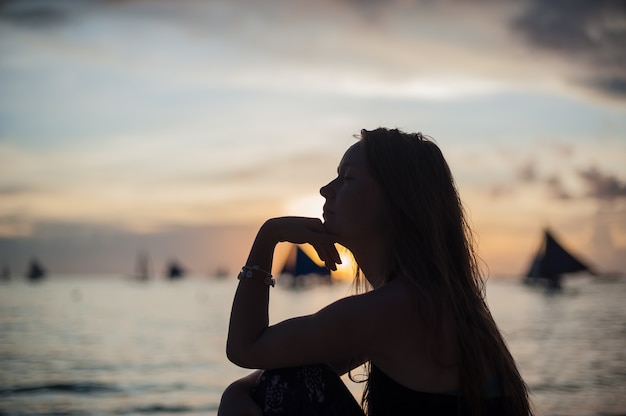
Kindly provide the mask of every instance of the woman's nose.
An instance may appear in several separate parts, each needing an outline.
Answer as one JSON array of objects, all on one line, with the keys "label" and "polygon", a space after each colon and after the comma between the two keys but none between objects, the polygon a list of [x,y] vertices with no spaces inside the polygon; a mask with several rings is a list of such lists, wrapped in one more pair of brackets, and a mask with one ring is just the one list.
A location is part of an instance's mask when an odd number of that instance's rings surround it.
[{"label": "woman's nose", "polygon": [[321,196],[322,196],[327,199],[331,198],[331,197],[333,193],[332,189],[332,185],[334,181],[332,181],[327,184],[321,187],[319,193],[320,191]]}]

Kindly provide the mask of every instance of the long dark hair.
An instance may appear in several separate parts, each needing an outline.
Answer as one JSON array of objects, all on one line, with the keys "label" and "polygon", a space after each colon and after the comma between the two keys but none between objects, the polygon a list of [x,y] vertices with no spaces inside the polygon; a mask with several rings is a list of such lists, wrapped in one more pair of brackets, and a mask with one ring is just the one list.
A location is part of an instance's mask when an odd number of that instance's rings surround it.
[{"label": "long dark hair", "polygon": [[[474,248],[473,234],[469,225],[450,170],[439,148],[430,138],[419,133],[405,133],[399,130],[380,128],[372,131],[362,130],[360,138],[365,147],[368,163],[373,175],[383,188],[391,209],[392,246],[389,251],[387,280],[399,275],[408,278],[416,286],[417,306],[428,334],[433,359],[437,360],[436,343],[442,327],[442,316],[453,316],[460,353],[459,371],[461,391],[476,416],[481,413],[482,403],[489,377],[496,377],[509,415],[522,416],[532,415],[527,388],[485,301],[484,283]],[[367,387],[363,405],[367,406]]]}]

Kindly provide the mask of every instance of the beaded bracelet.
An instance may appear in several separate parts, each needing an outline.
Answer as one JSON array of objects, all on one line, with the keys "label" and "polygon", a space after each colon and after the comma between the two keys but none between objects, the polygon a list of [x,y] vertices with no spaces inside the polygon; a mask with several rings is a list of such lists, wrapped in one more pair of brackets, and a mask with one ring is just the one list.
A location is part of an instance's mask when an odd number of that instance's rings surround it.
[{"label": "beaded bracelet", "polygon": [[238,278],[240,281],[242,277],[251,278],[255,272],[260,272],[266,275],[264,282],[267,285],[274,287],[275,285],[275,280],[270,273],[262,269],[257,265],[252,266],[243,266],[239,274],[238,273]]}]

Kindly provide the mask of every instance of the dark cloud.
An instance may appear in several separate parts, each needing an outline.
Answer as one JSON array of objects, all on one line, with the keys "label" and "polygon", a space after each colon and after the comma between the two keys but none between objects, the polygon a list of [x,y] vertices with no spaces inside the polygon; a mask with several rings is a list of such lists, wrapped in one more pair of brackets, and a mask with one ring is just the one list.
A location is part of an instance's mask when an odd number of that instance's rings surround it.
[{"label": "dark cloud", "polygon": [[588,85],[592,87],[606,92],[609,94],[622,97],[626,97],[626,77],[621,78],[599,78],[588,82]]},{"label": "dark cloud", "polygon": [[537,181],[536,163],[533,161],[529,161],[523,165],[519,168],[516,175],[519,180],[524,183],[529,183]]},{"label": "dark cloud", "polygon": [[[615,175],[602,172],[595,167],[579,170],[575,173],[583,181],[585,188],[584,194],[570,192],[565,186],[559,174],[554,174],[547,176],[542,176],[538,174],[535,163],[531,161],[519,167],[516,176],[519,184],[538,184],[545,187],[550,197],[561,200],[567,200],[584,197],[593,198],[602,201],[611,201],[620,198],[626,197],[626,182],[622,181]],[[491,191],[491,196],[498,197],[505,194],[500,187],[496,187]]]},{"label": "dark cloud", "polygon": [[525,13],[513,22],[513,27],[520,32],[535,46],[558,53],[575,63],[582,63],[594,70],[591,79],[581,80],[582,83],[608,94],[626,98],[626,35],[626,0],[531,0]]},{"label": "dark cloud", "polygon": [[48,27],[58,25],[66,22],[68,17],[67,2],[47,2],[28,0],[14,0],[12,1],[0,1],[0,21],[4,20],[12,23],[32,27]]},{"label": "dark cloud", "polygon": [[585,183],[587,187],[587,192],[586,196],[596,198],[602,200],[614,200],[614,199],[626,197],[626,182],[623,182],[614,175],[608,174],[601,172],[596,167],[592,167],[585,170],[580,170],[578,173]]},{"label": "dark cloud", "polygon": [[4,197],[20,195],[36,192],[40,192],[44,190],[37,187],[32,186],[15,184],[9,185],[0,185],[0,196],[6,196]]},{"label": "dark cloud", "polygon": [[[585,198],[591,198],[601,201],[612,201],[616,199],[626,197],[626,181],[620,179],[617,175],[607,172],[603,172],[594,166],[582,169],[570,168],[562,168],[557,171],[542,172],[541,165],[534,156],[526,161],[519,164],[514,169],[514,175],[515,181],[512,187],[529,185],[542,187],[551,198],[562,200]],[[582,180],[584,191],[575,190],[566,186],[564,182],[572,183],[570,180],[564,181],[563,178]],[[496,184],[489,192],[490,196],[496,198],[508,194],[502,186]],[[572,152],[568,151],[561,155],[568,159]]]}]

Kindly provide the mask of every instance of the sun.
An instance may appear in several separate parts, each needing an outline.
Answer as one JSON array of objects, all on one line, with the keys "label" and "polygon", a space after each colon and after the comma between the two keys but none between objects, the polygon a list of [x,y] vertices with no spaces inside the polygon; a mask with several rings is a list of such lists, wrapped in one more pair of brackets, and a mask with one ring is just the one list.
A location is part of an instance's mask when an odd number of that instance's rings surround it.
[{"label": "sun", "polygon": [[[350,252],[344,247],[338,244],[335,244],[340,255],[341,260],[341,264],[337,264],[337,270],[331,272],[332,279],[346,281],[351,281],[354,279],[356,271],[356,264]],[[310,245],[306,244],[299,247],[319,266],[324,266],[324,264],[313,247]]]},{"label": "sun", "polygon": [[337,270],[332,272],[333,278],[340,280],[349,281],[353,280],[355,276],[356,270],[356,263],[355,263],[352,255],[348,251],[348,250],[341,246],[337,246],[340,256],[342,263],[337,265]]}]

